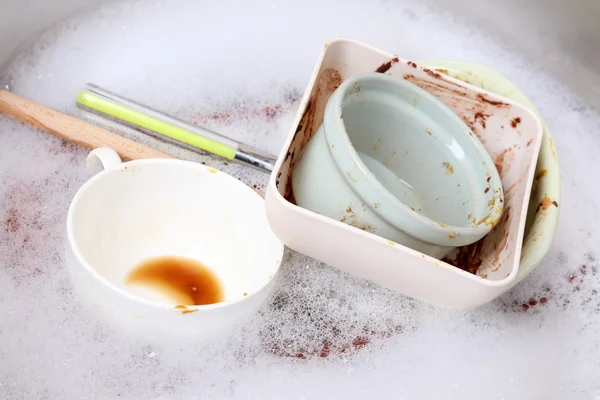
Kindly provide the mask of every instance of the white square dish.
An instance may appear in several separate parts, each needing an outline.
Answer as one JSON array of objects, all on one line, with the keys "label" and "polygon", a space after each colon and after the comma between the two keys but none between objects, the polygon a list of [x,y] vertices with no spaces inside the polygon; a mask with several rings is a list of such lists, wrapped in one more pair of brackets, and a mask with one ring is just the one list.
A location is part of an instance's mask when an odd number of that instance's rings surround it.
[{"label": "white square dish", "polygon": [[[266,211],[272,230],[289,247],[341,270],[366,279],[411,297],[441,306],[456,308],[474,307],[490,301],[508,289],[518,273],[528,202],[543,132],[542,124],[538,117],[528,109],[508,99],[420,66],[413,62],[374,48],[352,39],[336,38],[324,46],[295,119],[294,124],[280,154],[270,179],[266,195]],[[471,127],[494,161],[499,172],[504,190],[504,213],[498,225],[483,239],[472,245],[463,247],[447,262],[436,259],[352,226],[296,206],[291,183],[291,177],[294,164],[302,150],[322,123],[325,105],[330,96],[342,81],[354,75],[375,71],[408,80],[437,97],[452,109]]]}]

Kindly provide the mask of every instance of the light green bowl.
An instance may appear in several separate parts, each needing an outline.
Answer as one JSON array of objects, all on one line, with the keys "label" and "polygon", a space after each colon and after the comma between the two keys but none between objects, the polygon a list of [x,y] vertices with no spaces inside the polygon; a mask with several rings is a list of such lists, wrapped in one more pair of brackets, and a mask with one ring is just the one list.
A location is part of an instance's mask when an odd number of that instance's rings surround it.
[{"label": "light green bowl", "polygon": [[539,264],[550,249],[558,221],[560,198],[560,184],[559,165],[556,150],[550,133],[540,114],[530,100],[508,79],[491,69],[478,64],[464,62],[441,60],[423,60],[419,64],[465,82],[513,100],[529,108],[541,118],[544,129],[543,137],[536,168],[536,172],[529,203],[520,265],[517,277],[513,282],[513,286],[519,282],[525,277]]}]

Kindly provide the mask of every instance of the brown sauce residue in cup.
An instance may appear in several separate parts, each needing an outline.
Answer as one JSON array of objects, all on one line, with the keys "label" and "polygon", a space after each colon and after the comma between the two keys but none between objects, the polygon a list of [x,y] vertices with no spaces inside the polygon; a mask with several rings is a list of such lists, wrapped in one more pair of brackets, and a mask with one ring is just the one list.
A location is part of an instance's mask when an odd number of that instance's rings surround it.
[{"label": "brown sauce residue in cup", "polygon": [[216,274],[212,270],[196,260],[174,256],[164,256],[146,260],[132,269],[125,279],[126,284],[143,285],[151,287],[169,296],[178,304],[193,305],[203,305],[212,304],[224,301],[225,297],[222,285]]}]

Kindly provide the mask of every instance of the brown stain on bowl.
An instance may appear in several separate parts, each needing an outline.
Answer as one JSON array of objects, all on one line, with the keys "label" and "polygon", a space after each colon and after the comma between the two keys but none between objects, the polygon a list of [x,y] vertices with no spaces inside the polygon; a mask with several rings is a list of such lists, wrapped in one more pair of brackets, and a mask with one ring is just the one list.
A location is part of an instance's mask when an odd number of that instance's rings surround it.
[{"label": "brown stain on bowl", "polygon": [[[492,267],[492,272],[495,272],[501,267],[500,262],[500,258],[502,251],[506,249],[508,245],[508,240],[510,236],[510,232],[505,230],[498,240],[493,243],[493,253],[494,257],[490,264]],[[507,207],[504,211],[500,220],[499,225],[502,226],[509,226],[511,217],[512,217],[511,208]]]},{"label": "brown stain on bowl", "polygon": [[[445,95],[464,97],[468,95],[464,88],[460,86],[450,86],[454,83],[442,81],[444,83],[440,83],[426,79],[418,77],[412,74],[405,74],[404,77],[405,79],[410,81],[420,87],[426,90],[435,96],[445,101],[449,99]],[[454,101],[454,105],[458,102]],[[456,100],[456,97],[453,98]]]},{"label": "brown stain on bowl", "polygon": [[521,118],[520,117],[516,117],[512,119],[510,123],[512,128],[516,129],[517,127],[521,122]]},{"label": "brown stain on bowl", "polygon": [[183,315],[193,313],[199,311],[199,309],[189,309],[187,306],[183,305],[176,305],[174,308],[177,310],[181,311],[181,315],[182,313]]},{"label": "brown stain on bowl", "polygon": [[477,98],[483,102],[497,107],[503,107],[505,108],[510,107],[510,104],[505,103],[501,101],[498,101],[490,99],[484,95],[478,92],[477,97]]},{"label": "brown stain on bowl", "polygon": [[[455,254],[444,257],[442,261],[470,273],[477,275],[479,270],[483,266],[483,262],[486,261],[486,266],[490,268],[492,272],[496,272],[501,265],[500,260],[502,253],[507,247],[510,234],[507,228],[510,224],[512,216],[511,208],[507,207],[499,218],[495,221],[489,221],[490,215],[483,218],[479,223],[486,223],[490,224],[494,227],[490,233],[478,241],[470,245],[460,247],[456,250]],[[483,279],[487,276],[481,276]]]},{"label": "brown stain on bowl", "polygon": [[364,231],[371,232],[371,233],[375,232],[375,230],[372,225],[364,223],[353,222],[351,221],[350,225]]},{"label": "brown stain on bowl", "polygon": [[491,114],[485,113],[481,111],[477,111],[474,115],[473,122],[475,123],[479,123],[484,129],[486,128],[486,124],[487,118],[491,117],[493,115]]},{"label": "brown stain on bowl", "polygon": [[491,214],[488,214],[485,216],[475,224],[477,225],[486,224],[490,223],[490,221],[487,221],[491,218]]},{"label": "brown stain on bowl", "polygon": [[[476,135],[481,142],[485,145],[487,137],[484,131],[487,127],[488,118],[494,114],[505,115],[512,105],[502,101],[493,99],[484,94],[478,93],[468,92],[458,83],[449,81],[449,79],[446,75],[428,73],[424,67],[423,71],[426,75],[414,73],[404,75],[404,79],[408,80],[436,97],[444,103],[456,113],[465,123],[471,130],[467,133]],[[410,65],[416,68],[416,65]]]},{"label": "brown stain on bowl", "polygon": [[399,60],[400,59],[396,56],[391,59],[385,62],[378,67],[375,71],[375,72],[380,73],[384,73],[388,71],[392,66],[394,64],[398,62]]},{"label": "brown stain on bowl", "polygon": [[482,252],[484,241],[481,240],[470,245],[464,246],[459,248],[457,253],[454,258],[444,257],[442,261],[461,269],[472,274],[476,274],[483,261],[483,256]]},{"label": "brown stain on bowl", "polygon": [[507,172],[511,168],[512,164],[516,157],[516,155],[512,148],[508,148],[503,151],[495,158],[494,163],[499,174],[502,179],[503,174]]},{"label": "brown stain on bowl", "polygon": [[434,78],[440,78],[442,77],[440,73],[433,70],[427,68],[423,68],[424,72],[425,72],[430,76]]},{"label": "brown stain on bowl", "polygon": [[452,175],[454,172],[454,167],[448,162],[443,162],[442,165],[446,171],[447,176],[448,175]]},{"label": "brown stain on bowl", "polygon": [[293,169],[296,161],[296,157],[300,154],[314,135],[323,121],[325,107],[330,96],[342,82],[342,78],[338,70],[331,68],[326,68],[320,72],[318,76],[297,128],[293,139],[282,164],[281,171],[286,175],[277,180],[284,185],[283,189],[278,185],[280,191],[285,199],[292,204],[297,204],[293,193],[292,178]]},{"label": "brown stain on bowl", "polygon": [[547,169],[543,169],[536,174],[535,179],[535,180],[539,180],[548,175],[548,170]]},{"label": "brown stain on bowl", "polygon": [[549,208],[553,206],[558,208],[558,203],[547,196],[544,196],[544,197],[537,206],[536,213],[540,211],[540,210],[545,211],[549,209]]},{"label": "brown stain on bowl", "polygon": [[225,292],[221,281],[215,272],[197,260],[189,258],[168,255],[147,259],[132,268],[124,280],[125,284],[149,287],[171,298],[176,302],[191,305],[205,305],[218,303],[225,300]]},{"label": "brown stain on bowl", "polygon": [[324,111],[327,101],[343,80],[338,70],[331,68],[327,68],[321,72],[317,78],[312,94],[308,102],[304,113],[303,114],[299,125],[304,128],[299,151],[302,151],[322,123],[324,116]]},{"label": "brown stain on bowl", "polygon": [[[375,231],[372,225],[365,223],[360,222],[358,217],[351,203],[344,211],[346,215],[343,215],[339,222],[341,222],[357,228],[371,233]],[[366,211],[366,205],[363,205],[363,211]]]}]

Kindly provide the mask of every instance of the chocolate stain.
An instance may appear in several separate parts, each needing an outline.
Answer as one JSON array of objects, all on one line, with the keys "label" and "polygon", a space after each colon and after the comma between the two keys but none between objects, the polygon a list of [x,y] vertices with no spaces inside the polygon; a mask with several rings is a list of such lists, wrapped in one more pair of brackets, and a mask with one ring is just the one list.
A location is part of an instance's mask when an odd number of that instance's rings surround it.
[{"label": "chocolate stain", "polygon": [[548,170],[546,169],[541,170],[537,175],[536,173],[535,180],[539,180],[546,176],[547,176]]},{"label": "chocolate stain", "polygon": [[448,162],[443,162],[442,165],[446,171],[446,174],[450,175],[454,173],[454,167]]},{"label": "chocolate stain", "polygon": [[380,73],[384,73],[388,71],[392,66],[394,64],[398,62],[399,60],[399,58],[397,57],[393,57],[393,58],[382,64],[375,70],[375,72]]},{"label": "chocolate stain", "polygon": [[477,96],[478,99],[484,102],[494,106],[506,107],[510,107],[510,105],[506,103],[499,101],[492,100],[486,97],[480,93],[478,93]]},{"label": "chocolate stain", "polygon": [[442,78],[442,75],[439,73],[430,69],[426,68],[422,69],[429,75],[435,78]]},{"label": "chocolate stain", "polygon": [[[296,205],[296,201],[293,192],[292,179],[293,169],[296,161],[296,157],[303,150],[314,135],[323,121],[325,107],[328,99],[335,90],[342,82],[342,77],[336,69],[328,68],[320,72],[299,124],[296,130],[296,132],[284,161],[282,169],[284,173],[287,171],[283,191],[284,199]],[[280,184],[282,179],[279,179]]]},{"label": "chocolate stain", "polygon": [[558,207],[558,203],[547,196],[545,196],[540,202],[537,207],[536,212],[537,213],[541,210],[545,211],[546,210],[553,206]]},{"label": "chocolate stain", "polygon": [[454,258],[445,257],[441,260],[460,269],[475,275],[483,262],[483,249],[484,241],[483,239],[472,244],[458,248],[458,252]]},{"label": "chocolate stain", "polygon": [[491,116],[491,114],[487,114],[480,111],[479,111],[475,113],[474,117],[474,121],[475,123],[479,123],[483,128],[486,128],[486,122],[487,118]]},{"label": "chocolate stain", "polygon": [[514,160],[516,156],[512,148],[508,148],[503,151],[495,158],[494,163],[499,174],[502,179],[503,174],[507,172],[511,167]]},{"label": "chocolate stain", "polygon": [[[492,267],[492,271],[495,272],[501,267],[500,258],[502,251],[507,249],[508,245],[508,241],[510,234],[507,227],[502,233],[500,240],[496,240],[493,247],[494,251],[494,259],[489,263]],[[511,208],[507,207],[503,212],[501,219],[498,224],[498,226],[503,226],[510,227],[511,212]]]}]

